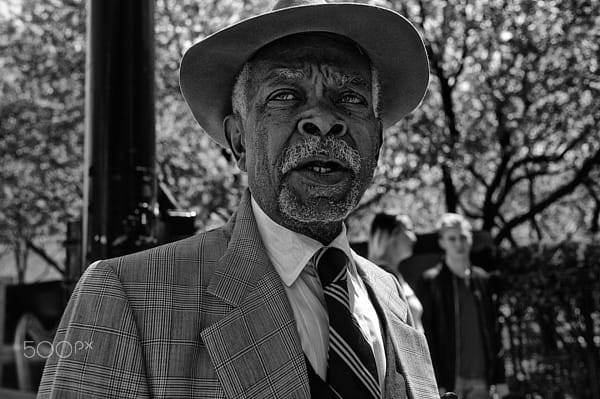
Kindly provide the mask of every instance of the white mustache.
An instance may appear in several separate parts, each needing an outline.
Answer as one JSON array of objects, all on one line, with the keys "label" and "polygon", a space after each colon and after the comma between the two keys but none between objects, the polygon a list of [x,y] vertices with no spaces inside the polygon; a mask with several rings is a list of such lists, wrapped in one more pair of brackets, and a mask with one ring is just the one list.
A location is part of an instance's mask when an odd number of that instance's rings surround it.
[{"label": "white mustache", "polygon": [[345,141],[329,136],[325,138],[315,136],[309,138],[302,142],[292,145],[285,150],[281,160],[280,170],[282,175],[299,166],[308,158],[321,155],[343,162],[357,175],[360,169],[360,155],[358,151],[350,147]]}]

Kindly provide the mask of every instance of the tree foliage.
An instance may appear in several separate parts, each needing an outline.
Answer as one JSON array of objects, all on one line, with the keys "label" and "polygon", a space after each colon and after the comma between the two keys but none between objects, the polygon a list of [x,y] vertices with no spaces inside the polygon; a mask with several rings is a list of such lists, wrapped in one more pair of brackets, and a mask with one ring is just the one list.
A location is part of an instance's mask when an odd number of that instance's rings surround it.
[{"label": "tree foliage", "polygon": [[221,148],[206,135],[194,119],[182,98],[179,87],[179,62],[182,54],[194,43],[223,27],[268,8],[270,2],[265,0],[246,1],[242,2],[216,1],[201,3],[194,1],[158,0],[156,8],[156,37],[157,105],[157,155],[160,177],[171,189],[184,207],[196,210],[201,228],[224,222],[231,215],[246,184],[245,176],[240,173],[228,151]]},{"label": "tree foliage", "polygon": [[[497,243],[507,240],[515,243],[598,231],[598,176],[600,165],[600,145],[597,128],[600,121],[600,104],[595,100],[600,89],[598,70],[600,23],[597,18],[600,8],[598,2],[580,1],[472,1],[453,0],[449,1],[387,1],[387,5],[410,17],[423,34],[430,59],[432,80],[428,94],[421,108],[404,123],[391,130],[396,137],[386,143],[384,154],[385,164],[378,181],[386,190],[402,197],[407,195],[432,216],[444,210],[463,212],[477,222],[478,226],[493,233]],[[445,202],[443,209],[432,209],[426,200],[432,197]]]},{"label": "tree foliage", "polygon": [[[478,227],[492,232],[498,242],[521,243],[600,231],[600,141],[598,137],[599,102],[598,60],[600,53],[600,4],[584,0],[550,1],[517,0],[471,1],[370,0],[374,4],[392,8],[409,17],[424,36],[431,62],[431,85],[421,108],[387,132],[379,169],[358,210],[348,218],[352,238],[364,235],[374,208],[393,207],[412,216],[420,230],[430,230],[439,215],[449,209],[467,214]],[[29,248],[40,248],[40,238],[64,233],[66,219],[81,214],[85,59],[85,3],[81,0],[6,0],[0,8],[0,136],[0,180],[0,220],[5,228],[0,234],[0,245],[25,257]],[[159,178],[166,182],[183,206],[197,211],[199,228],[222,222],[231,214],[246,183],[228,152],[211,141],[193,119],[179,91],[178,66],[182,54],[194,42],[227,25],[273,7],[272,0],[228,1],[156,0],[157,153]]]},{"label": "tree foliage", "polygon": [[43,254],[41,239],[50,236],[64,236],[67,219],[79,216],[82,193],[82,179],[84,79],[85,18],[81,1],[49,1],[41,2],[25,0],[20,2],[10,2],[5,14],[0,16],[0,68],[2,77],[0,83],[0,179],[2,186],[0,193],[0,222],[4,228],[0,231],[0,245],[14,251],[19,275],[23,275],[29,249],[33,249]]}]

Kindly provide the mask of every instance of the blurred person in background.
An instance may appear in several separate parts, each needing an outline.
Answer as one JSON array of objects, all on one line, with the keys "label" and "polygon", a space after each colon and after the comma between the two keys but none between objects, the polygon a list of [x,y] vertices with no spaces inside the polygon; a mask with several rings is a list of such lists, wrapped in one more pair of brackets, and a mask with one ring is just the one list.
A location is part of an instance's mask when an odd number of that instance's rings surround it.
[{"label": "blurred person in background", "polygon": [[415,327],[420,331],[423,331],[421,319],[423,310],[420,302],[409,285],[402,276],[402,266],[405,261],[413,255],[413,248],[416,241],[416,237],[411,219],[406,215],[401,214],[397,215],[385,212],[381,212],[376,214],[372,222],[369,235],[368,248],[368,256],[371,261],[382,268],[396,276],[403,288],[403,292],[408,302]]},{"label": "blurred person in background", "polygon": [[469,222],[461,215],[453,213],[445,213],[437,223],[438,242],[444,254],[439,264],[425,272],[416,287],[416,293],[423,306],[423,327],[428,341],[438,385],[441,393],[452,390],[462,399],[488,399],[491,394],[502,398],[509,394],[505,379],[498,315],[497,296],[495,292],[495,281],[485,270],[471,264],[470,254],[473,241],[472,228]]}]

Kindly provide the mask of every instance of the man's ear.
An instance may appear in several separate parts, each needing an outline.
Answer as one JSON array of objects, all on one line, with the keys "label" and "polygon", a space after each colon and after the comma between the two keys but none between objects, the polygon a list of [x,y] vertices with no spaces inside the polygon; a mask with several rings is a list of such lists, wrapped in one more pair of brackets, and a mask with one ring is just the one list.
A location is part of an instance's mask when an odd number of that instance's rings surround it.
[{"label": "man's ear", "polygon": [[224,117],[223,126],[224,132],[230,148],[237,162],[239,169],[245,172],[246,170],[246,159],[245,136],[241,119],[239,115],[235,114],[231,114]]}]

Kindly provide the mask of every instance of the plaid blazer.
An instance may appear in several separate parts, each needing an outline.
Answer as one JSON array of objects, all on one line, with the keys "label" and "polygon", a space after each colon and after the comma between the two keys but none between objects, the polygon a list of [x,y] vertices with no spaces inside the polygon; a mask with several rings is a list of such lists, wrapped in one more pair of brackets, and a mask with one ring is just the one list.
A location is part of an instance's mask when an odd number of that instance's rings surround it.
[{"label": "plaid blazer", "polygon": [[[225,226],[176,242],[142,252],[96,263],[88,268],[76,287],[63,316],[54,341],[54,352],[47,361],[37,398],[310,398],[307,369],[292,311],[280,278],[270,263],[260,238],[251,208],[249,195],[246,191],[237,212]],[[408,308],[396,279],[361,257],[353,254],[376,307],[384,320],[387,364],[387,371],[384,397],[392,398],[406,396],[416,399],[439,398],[426,341],[423,335],[412,328]]]}]

